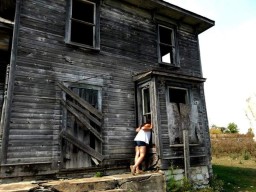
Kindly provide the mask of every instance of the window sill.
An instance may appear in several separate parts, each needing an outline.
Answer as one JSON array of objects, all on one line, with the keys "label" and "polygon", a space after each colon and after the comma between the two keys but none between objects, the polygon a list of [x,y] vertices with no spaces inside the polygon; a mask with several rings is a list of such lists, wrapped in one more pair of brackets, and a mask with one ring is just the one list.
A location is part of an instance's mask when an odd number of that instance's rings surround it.
[{"label": "window sill", "polygon": [[175,64],[168,63],[160,62],[159,61],[159,66],[165,67],[169,67],[174,69],[178,69],[181,67],[179,65]]},{"label": "window sill", "polygon": [[66,44],[70,46],[79,48],[83,50],[90,51],[99,52],[100,50],[100,48],[93,47],[82,44],[71,42],[66,42]]}]

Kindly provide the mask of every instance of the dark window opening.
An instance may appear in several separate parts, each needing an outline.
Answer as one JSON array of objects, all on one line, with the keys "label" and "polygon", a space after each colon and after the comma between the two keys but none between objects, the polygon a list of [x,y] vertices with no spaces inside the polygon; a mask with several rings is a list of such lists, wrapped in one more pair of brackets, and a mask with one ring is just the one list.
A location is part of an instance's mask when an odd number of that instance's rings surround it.
[{"label": "dark window opening", "polygon": [[9,32],[0,29],[0,62],[0,83],[4,83],[5,81],[6,68],[10,61],[10,54],[11,40],[11,36]]},{"label": "dark window opening", "polygon": [[93,46],[93,30],[95,30],[91,27],[75,21],[73,21],[71,25],[71,41],[77,43],[85,44],[91,46]]},{"label": "dark window opening", "polygon": [[70,0],[69,15],[67,23],[66,36],[66,40],[65,38],[66,43],[68,43],[79,46],[90,48],[98,48],[99,46],[99,27],[97,27],[98,20],[96,17],[97,6],[95,5],[97,4],[92,1],[84,0]]},{"label": "dark window opening", "polygon": [[170,64],[177,65],[177,53],[176,49],[175,38],[174,29],[169,28],[162,26],[159,25],[158,28],[158,36],[159,34],[158,40],[159,58],[159,62],[164,63]]},{"label": "dark window opening", "polygon": [[91,3],[85,1],[77,0],[73,0],[73,7],[72,14],[72,18],[75,19],[86,22],[93,24],[94,24],[94,11],[95,5]]},{"label": "dark window opening", "polygon": [[163,27],[159,26],[160,40],[160,42],[165,44],[172,45],[173,43],[173,37],[172,39],[173,35],[173,30]]},{"label": "dark window opening", "polygon": [[185,104],[187,103],[186,101],[187,95],[187,91],[183,89],[169,88],[169,101],[172,103],[181,103]]},{"label": "dark window opening", "polygon": [[144,123],[149,119],[151,119],[151,112],[150,97],[150,91],[149,87],[146,87],[142,89],[142,102],[143,106],[142,104],[143,114],[143,123]]}]

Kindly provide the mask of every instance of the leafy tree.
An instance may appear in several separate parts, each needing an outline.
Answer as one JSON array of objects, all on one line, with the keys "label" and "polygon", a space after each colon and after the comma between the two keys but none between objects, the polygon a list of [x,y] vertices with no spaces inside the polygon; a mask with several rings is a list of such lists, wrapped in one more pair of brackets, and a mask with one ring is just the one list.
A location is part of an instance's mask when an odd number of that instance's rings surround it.
[{"label": "leafy tree", "polygon": [[233,122],[231,123],[229,123],[227,127],[227,128],[230,132],[231,133],[239,133],[239,130],[237,125]]}]

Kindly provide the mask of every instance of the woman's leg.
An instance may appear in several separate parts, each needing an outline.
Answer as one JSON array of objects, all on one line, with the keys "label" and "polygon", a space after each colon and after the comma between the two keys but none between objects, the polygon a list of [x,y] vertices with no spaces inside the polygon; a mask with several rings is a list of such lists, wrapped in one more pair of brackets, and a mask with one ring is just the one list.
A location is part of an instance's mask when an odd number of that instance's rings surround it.
[{"label": "woman's leg", "polygon": [[140,155],[139,146],[136,146],[135,149],[135,156],[134,163],[135,161],[135,164],[138,159]]},{"label": "woman's leg", "polygon": [[[135,146],[135,153],[134,164],[136,163],[139,158],[140,154],[139,146]],[[134,165],[133,165],[130,166],[131,172],[133,175],[134,175],[137,170],[136,169]]]},{"label": "woman's leg", "polygon": [[134,168],[135,171],[136,169],[136,172],[139,172],[139,167],[144,158],[146,154],[146,146],[139,146],[137,151],[138,151],[139,156],[138,157],[135,161]]}]

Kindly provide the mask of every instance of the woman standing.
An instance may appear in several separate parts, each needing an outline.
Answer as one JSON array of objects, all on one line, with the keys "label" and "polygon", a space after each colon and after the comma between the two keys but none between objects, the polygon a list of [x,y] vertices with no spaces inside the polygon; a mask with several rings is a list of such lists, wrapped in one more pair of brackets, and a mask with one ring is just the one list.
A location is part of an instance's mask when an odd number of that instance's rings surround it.
[{"label": "woman standing", "polygon": [[139,168],[140,165],[144,159],[146,154],[147,144],[148,146],[150,141],[151,135],[151,131],[153,127],[152,128],[151,120],[148,120],[148,121],[136,129],[137,134],[134,140],[135,142],[135,156],[134,165],[133,165],[130,166],[131,172],[133,175],[143,172]]}]

